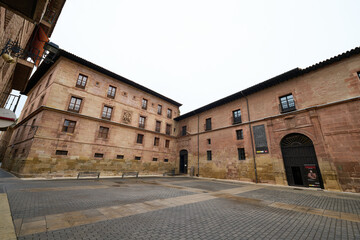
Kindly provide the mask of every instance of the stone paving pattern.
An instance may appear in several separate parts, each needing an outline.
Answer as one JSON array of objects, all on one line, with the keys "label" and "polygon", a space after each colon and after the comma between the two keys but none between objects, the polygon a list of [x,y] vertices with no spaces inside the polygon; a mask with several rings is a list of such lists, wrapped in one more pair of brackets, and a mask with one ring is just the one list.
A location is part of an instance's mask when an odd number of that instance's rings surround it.
[{"label": "stone paving pattern", "polygon": [[12,177],[0,170],[0,187],[6,190],[18,239],[360,239],[360,195],[309,190],[301,190],[290,188],[193,178],[182,177],[110,179],[90,180],[20,180]]}]

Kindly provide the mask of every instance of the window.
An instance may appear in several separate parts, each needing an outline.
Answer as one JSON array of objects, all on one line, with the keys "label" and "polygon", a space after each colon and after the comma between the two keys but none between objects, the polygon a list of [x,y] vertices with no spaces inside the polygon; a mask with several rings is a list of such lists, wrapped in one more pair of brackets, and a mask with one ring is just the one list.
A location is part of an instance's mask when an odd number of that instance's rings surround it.
[{"label": "window", "polygon": [[182,128],[181,135],[184,136],[187,134],[187,126],[183,126]]},{"label": "window", "polygon": [[104,154],[102,153],[96,153],[95,152],[94,157],[99,158],[103,158]]},{"label": "window", "polygon": [[168,148],[169,148],[170,144],[170,140],[166,140],[165,143],[165,147]]},{"label": "window", "polygon": [[88,77],[84,75],[80,74],[79,75],[76,83],[76,87],[81,88],[83,88],[84,89],[86,85]]},{"label": "window", "polygon": [[137,143],[142,144],[143,142],[144,135],[140,134],[138,134],[137,137]]},{"label": "window", "polygon": [[102,118],[105,119],[106,119],[110,120],[111,118],[112,113],[113,109],[113,108],[108,106],[104,106],[102,114]]},{"label": "window", "polygon": [[212,152],[211,151],[207,151],[207,159],[208,161],[212,160]]},{"label": "window", "polygon": [[243,131],[241,128],[240,130],[236,130],[236,139],[239,140],[243,139]]},{"label": "window", "polygon": [[38,106],[39,108],[42,104],[44,100],[45,95],[44,95],[42,96],[41,97],[39,101]]},{"label": "window", "polygon": [[109,128],[100,126],[98,137],[100,138],[107,139],[108,137]]},{"label": "window", "polygon": [[160,132],[161,128],[161,122],[160,121],[156,121],[156,126],[155,130],[156,132]]},{"label": "window", "polygon": [[296,110],[295,105],[294,98],[293,100],[293,96],[294,95],[290,94],[282,97],[280,97],[280,102],[281,112],[286,112]]},{"label": "window", "polygon": [[206,131],[211,130],[211,118],[207,118],[209,119],[206,119],[206,123],[205,128]]},{"label": "window", "polygon": [[169,109],[167,111],[167,116],[168,118],[172,118],[172,111],[173,110]]},{"label": "window", "polygon": [[153,161],[157,161],[159,159],[157,158],[153,158],[152,162]]},{"label": "window", "polygon": [[75,128],[76,122],[76,121],[65,120],[63,126],[62,131],[64,132],[73,133]]},{"label": "window", "polygon": [[140,116],[139,119],[139,128],[145,128],[145,120],[146,118],[142,116]]},{"label": "window", "polygon": [[245,151],[244,148],[238,148],[238,159],[241,160],[245,160],[246,159],[245,155]]},{"label": "window", "polygon": [[56,150],[56,153],[54,154],[59,155],[67,155],[68,153],[68,151],[62,150]]},{"label": "window", "polygon": [[207,139],[208,144],[211,144],[211,139]]},{"label": "window", "polygon": [[109,88],[107,93],[107,97],[112,98],[114,99],[115,97],[116,91],[116,87],[109,85]]},{"label": "window", "polygon": [[157,114],[161,115],[162,113],[162,105],[158,105],[157,112]]},{"label": "window", "polygon": [[139,156],[135,156],[135,160],[141,160],[141,157]]},{"label": "window", "polygon": [[240,109],[233,111],[233,124],[241,123],[241,113]]},{"label": "window", "polygon": [[117,155],[117,157],[115,158],[120,159],[124,159],[124,155]]},{"label": "window", "polygon": [[169,135],[171,134],[171,125],[170,124],[166,124],[166,134]]},{"label": "window", "polygon": [[148,102],[146,99],[142,99],[142,109],[145,109],[146,111]]},{"label": "window", "polygon": [[69,111],[78,112],[80,111],[80,108],[82,100],[81,98],[71,97],[70,103],[68,109]]},{"label": "window", "polygon": [[357,72],[357,74],[360,80],[360,72]]},{"label": "window", "polygon": [[159,146],[159,144],[160,138],[155,137],[154,140],[154,146]]},{"label": "window", "polygon": [[52,76],[52,73],[51,73],[48,78],[46,85],[47,88],[49,84]]},{"label": "window", "polygon": [[164,162],[168,162],[169,160],[168,159],[164,159]]}]

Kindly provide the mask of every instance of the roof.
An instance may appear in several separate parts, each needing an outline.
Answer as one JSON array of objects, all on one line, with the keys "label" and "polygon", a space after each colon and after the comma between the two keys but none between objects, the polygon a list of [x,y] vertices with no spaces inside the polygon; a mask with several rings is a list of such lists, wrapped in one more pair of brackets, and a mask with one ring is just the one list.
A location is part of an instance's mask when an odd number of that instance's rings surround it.
[{"label": "roof", "polygon": [[143,86],[128,79],[110,71],[99,66],[93,63],[88,61],[73,54],[59,48],[59,52],[51,63],[46,63],[44,60],[39,67],[35,72],[30,79],[28,84],[25,90],[22,94],[28,94],[28,93],[51,67],[58,61],[60,57],[64,57],[78,63],[90,68],[96,71],[106,75],[119,81],[129,85],[145,92],[157,97],[178,107],[182,105],[182,104],[175,101],[150,89]]},{"label": "roof", "polygon": [[351,57],[355,55],[360,54],[360,46],[349,51],[343,53],[331,58],[315,64],[311,66],[304,69],[296,68],[277,76],[255,85],[248,88],[216,101],[194,110],[175,118],[176,122],[201,113],[206,111],[223,105],[241,98],[271,87],[281,83],[303,75],[330,65]]}]

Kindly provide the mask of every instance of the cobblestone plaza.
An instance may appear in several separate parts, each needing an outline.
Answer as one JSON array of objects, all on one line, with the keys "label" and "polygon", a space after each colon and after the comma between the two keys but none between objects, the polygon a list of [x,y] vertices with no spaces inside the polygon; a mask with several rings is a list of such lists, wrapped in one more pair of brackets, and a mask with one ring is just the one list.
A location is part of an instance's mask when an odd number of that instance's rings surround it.
[{"label": "cobblestone plaza", "polygon": [[62,180],[20,180],[1,170],[0,186],[3,205],[7,196],[14,227],[14,236],[4,232],[4,220],[1,227],[2,235],[15,240],[15,233],[18,239],[360,239],[360,198],[358,194],[332,192],[286,187],[279,187],[199,178],[181,177],[152,177],[100,179]]}]

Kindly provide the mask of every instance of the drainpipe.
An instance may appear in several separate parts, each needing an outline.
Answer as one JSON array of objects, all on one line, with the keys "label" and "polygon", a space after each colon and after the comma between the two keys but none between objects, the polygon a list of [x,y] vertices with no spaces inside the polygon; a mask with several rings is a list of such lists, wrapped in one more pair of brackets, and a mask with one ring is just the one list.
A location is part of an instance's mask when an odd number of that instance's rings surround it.
[{"label": "drainpipe", "polygon": [[197,152],[198,157],[197,155],[198,159],[198,171],[197,175],[199,178],[199,125],[200,127],[199,122],[199,114],[198,116],[198,126],[197,139],[197,143],[198,147]]},{"label": "drainpipe", "polygon": [[253,137],[251,124],[250,115],[248,100],[248,98],[244,95],[242,91],[240,91],[240,92],[246,100],[247,107],[248,119],[250,133],[251,141],[252,151],[253,155],[254,167],[255,179],[255,183],[258,183],[257,169],[256,164],[256,157],[254,148]]}]

